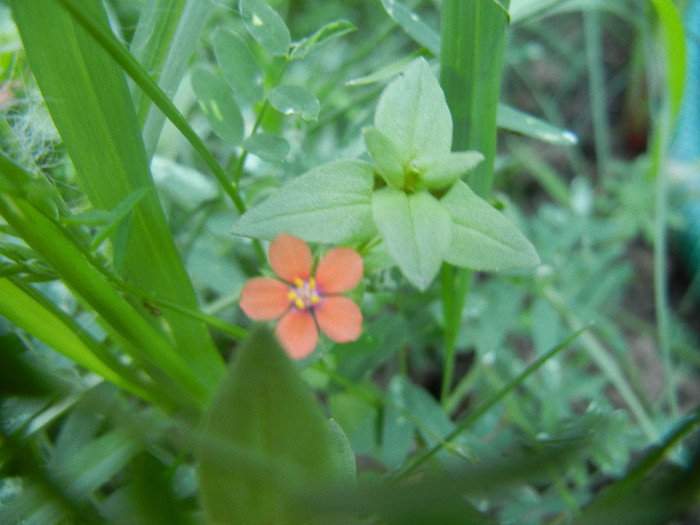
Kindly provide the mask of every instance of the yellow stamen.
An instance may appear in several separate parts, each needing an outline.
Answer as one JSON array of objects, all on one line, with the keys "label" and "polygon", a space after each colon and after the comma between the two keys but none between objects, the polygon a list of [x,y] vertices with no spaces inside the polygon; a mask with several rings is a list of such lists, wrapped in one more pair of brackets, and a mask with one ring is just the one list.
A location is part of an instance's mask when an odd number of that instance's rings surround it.
[{"label": "yellow stamen", "polygon": [[304,286],[304,282],[300,277],[299,279],[298,277],[294,279],[294,284],[298,287],[296,288],[300,288]]}]

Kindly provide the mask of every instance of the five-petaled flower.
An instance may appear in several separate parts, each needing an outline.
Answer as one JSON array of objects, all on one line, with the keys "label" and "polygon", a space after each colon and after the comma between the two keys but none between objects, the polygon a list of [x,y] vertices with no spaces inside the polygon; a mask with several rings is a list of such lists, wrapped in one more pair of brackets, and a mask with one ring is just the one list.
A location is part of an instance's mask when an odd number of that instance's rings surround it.
[{"label": "five-petaled flower", "polygon": [[268,252],[271,268],[281,280],[270,278],[254,278],[247,283],[241,292],[240,307],[251,319],[263,321],[280,319],[275,331],[276,337],[288,354],[295,359],[303,358],[312,352],[318,342],[318,328],[333,341],[340,343],[354,341],[360,336],[362,329],[362,314],[358,306],[349,298],[338,295],[352,289],[360,282],[363,272],[363,260],[357,252],[349,248],[341,247],[332,249],[321,259],[312,276],[312,254],[307,244],[299,238],[288,234],[280,234],[271,244]]}]

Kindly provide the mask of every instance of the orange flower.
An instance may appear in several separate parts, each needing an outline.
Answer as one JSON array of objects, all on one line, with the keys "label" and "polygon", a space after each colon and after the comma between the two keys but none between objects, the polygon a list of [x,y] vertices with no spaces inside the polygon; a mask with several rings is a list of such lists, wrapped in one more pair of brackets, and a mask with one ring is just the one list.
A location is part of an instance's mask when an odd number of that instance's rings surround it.
[{"label": "orange flower", "polygon": [[274,272],[282,281],[269,278],[254,278],[247,283],[241,292],[240,307],[251,319],[263,321],[281,318],[275,330],[275,335],[288,354],[295,359],[303,358],[312,352],[318,341],[318,326],[325,335],[335,342],[342,343],[356,340],[362,332],[362,315],[358,306],[349,298],[337,295],[352,289],[360,282],[363,272],[363,260],[355,250],[341,247],[330,250],[320,261],[312,277],[312,252],[303,240],[288,234],[280,234],[271,244],[269,250],[269,261]]}]

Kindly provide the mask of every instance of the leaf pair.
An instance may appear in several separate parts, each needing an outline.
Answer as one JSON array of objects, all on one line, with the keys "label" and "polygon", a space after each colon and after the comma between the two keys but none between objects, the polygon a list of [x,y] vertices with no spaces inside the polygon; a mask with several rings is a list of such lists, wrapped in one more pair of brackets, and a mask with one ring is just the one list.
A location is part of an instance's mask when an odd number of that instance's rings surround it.
[{"label": "leaf pair", "polygon": [[379,235],[387,252],[409,281],[423,291],[434,279],[443,261],[462,267],[485,271],[492,271],[535,265],[540,261],[533,247],[507,218],[474,193],[460,178],[484,158],[479,152],[452,152],[452,119],[442,91],[425,60],[420,57],[412,62],[404,74],[389,84],[379,99],[373,126],[363,130],[367,148],[376,165],[355,161],[338,161],[318,167],[290,182],[269,198],[243,215],[233,228],[235,234],[270,239],[283,232],[292,233],[309,241],[333,243],[360,243]]}]

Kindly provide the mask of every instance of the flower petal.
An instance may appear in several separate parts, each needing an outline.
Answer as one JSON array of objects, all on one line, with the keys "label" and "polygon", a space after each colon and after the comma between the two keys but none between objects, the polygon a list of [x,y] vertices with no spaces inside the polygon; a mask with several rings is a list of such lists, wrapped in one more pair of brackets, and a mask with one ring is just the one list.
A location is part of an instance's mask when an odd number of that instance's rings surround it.
[{"label": "flower petal", "polygon": [[322,259],[319,263],[316,271],[315,278],[316,283],[319,289],[322,294],[332,294],[345,292],[355,287],[359,283],[362,278],[363,272],[363,261],[358,252],[349,248],[340,247],[330,250]]},{"label": "flower petal", "polygon": [[309,311],[301,311],[293,309],[282,317],[275,330],[275,334],[278,340],[289,356],[295,359],[300,359],[305,357],[313,351],[318,341],[318,330],[315,322]]},{"label": "flower petal", "polygon": [[312,263],[312,255],[309,247],[302,239],[288,234],[282,233],[271,244],[268,252],[270,264],[274,272],[282,279],[293,284],[295,279],[299,278],[304,280],[308,279],[311,273]]},{"label": "flower petal", "polygon": [[342,343],[354,341],[362,334],[362,314],[358,306],[351,299],[344,297],[327,297],[314,309],[316,320],[322,332],[335,342]]},{"label": "flower petal", "polygon": [[247,282],[241,292],[241,297],[239,305],[248,317],[255,320],[270,320],[279,318],[290,306],[290,301],[288,297],[289,291],[289,287],[280,281],[274,279],[262,278],[254,278]]}]

